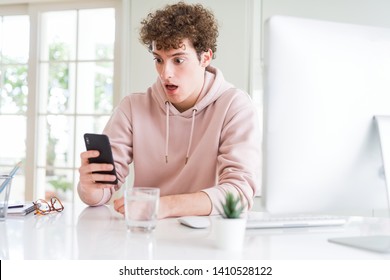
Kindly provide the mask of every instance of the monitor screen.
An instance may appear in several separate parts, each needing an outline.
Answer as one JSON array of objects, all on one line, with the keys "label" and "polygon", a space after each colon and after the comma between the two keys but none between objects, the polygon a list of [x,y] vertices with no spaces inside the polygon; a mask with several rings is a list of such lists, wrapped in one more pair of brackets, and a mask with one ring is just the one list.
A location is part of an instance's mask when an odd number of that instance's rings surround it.
[{"label": "monitor screen", "polygon": [[369,216],[387,212],[388,202],[384,170],[377,127],[374,118],[375,114],[390,116],[390,29],[282,16],[274,16],[267,21],[265,29],[264,81],[263,196],[266,210],[272,213],[307,213],[360,215]]}]

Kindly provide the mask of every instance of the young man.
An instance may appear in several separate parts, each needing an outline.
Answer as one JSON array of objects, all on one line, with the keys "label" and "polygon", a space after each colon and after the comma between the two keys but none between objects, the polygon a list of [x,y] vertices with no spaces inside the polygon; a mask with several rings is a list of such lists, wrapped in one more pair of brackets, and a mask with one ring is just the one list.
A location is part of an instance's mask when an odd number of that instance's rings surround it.
[{"label": "young man", "polygon": [[[158,76],[157,81],[144,93],[131,94],[124,98],[114,112],[103,132],[109,136],[114,156],[119,185],[123,183],[129,172],[128,164],[134,163],[135,178],[134,185],[145,187],[159,187],[161,195],[159,213],[159,218],[192,215],[203,215],[218,214],[219,205],[228,191],[242,197],[249,209],[252,205],[254,195],[260,184],[260,153],[261,145],[256,111],[247,93],[242,91],[225,81],[221,71],[210,65],[216,51],[216,41],[218,34],[218,26],[213,14],[201,5],[191,5],[180,2],[148,15],[142,22],[140,34],[141,40],[149,49],[153,56]],[[113,181],[115,176],[92,173],[98,171],[110,170],[114,167],[109,164],[89,164],[88,159],[98,156],[98,151],[86,151],[81,154],[80,180],[78,190],[81,199],[88,205],[100,205],[108,202],[117,186],[94,183],[98,181]],[[114,207],[119,213],[124,213],[124,200],[121,198],[114,201]]]}]

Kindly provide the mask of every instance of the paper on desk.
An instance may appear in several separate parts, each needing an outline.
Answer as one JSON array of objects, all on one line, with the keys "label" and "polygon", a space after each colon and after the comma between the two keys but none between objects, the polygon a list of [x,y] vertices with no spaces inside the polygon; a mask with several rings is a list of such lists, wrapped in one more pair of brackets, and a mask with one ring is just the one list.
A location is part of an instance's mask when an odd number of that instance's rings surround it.
[{"label": "paper on desk", "polygon": [[21,207],[9,207],[7,212],[9,216],[10,215],[26,215],[34,211],[34,204],[31,202],[27,202]]}]

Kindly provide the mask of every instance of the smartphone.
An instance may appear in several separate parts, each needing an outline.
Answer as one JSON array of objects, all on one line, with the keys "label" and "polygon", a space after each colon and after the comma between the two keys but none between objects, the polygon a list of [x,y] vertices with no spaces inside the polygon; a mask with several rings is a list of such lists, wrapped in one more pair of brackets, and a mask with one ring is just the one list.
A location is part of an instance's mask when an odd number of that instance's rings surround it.
[{"label": "smartphone", "polygon": [[[83,135],[87,151],[88,150],[97,150],[101,153],[98,157],[94,158],[89,158],[89,163],[109,163],[114,166],[113,170],[109,171],[99,171],[95,173],[116,175],[116,171],[110,143],[108,136],[103,134],[97,134],[87,133]],[[112,184],[117,184],[118,180],[116,176],[115,181],[96,181],[97,183]]]}]

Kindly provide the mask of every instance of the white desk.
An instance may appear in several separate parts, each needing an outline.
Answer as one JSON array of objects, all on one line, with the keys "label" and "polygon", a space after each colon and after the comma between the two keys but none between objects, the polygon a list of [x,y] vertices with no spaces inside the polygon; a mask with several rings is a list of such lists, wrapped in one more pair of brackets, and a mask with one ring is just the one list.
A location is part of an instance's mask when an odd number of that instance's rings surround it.
[{"label": "white desk", "polygon": [[331,237],[358,236],[380,234],[390,234],[390,219],[382,218],[352,218],[346,226],[341,227],[280,230],[276,229],[258,230],[247,230],[244,248],[241,253],[230,253],[219,250],[214,247],[212,229],[193,229],[182,226],[174,219],[160,220],[154,233],[150,235],[127,233],[123,217],[107,206],[97,207],[87,207],[80,209],[73,209],[71,205],[66,205],[64,212],[45,216],[36,216],[32,214],[25,217],[8,218],[6,222],[0,223],[0,259],[44,259],[136,259],[140,260],[147,259],[187,260],[196,259],[236,259],[267,260],[290,259],[304,260],[311,259],[329,260],[338,259],[390,259],[390,254],[383,254],[352,248],[330,243],[326,240]]}]

